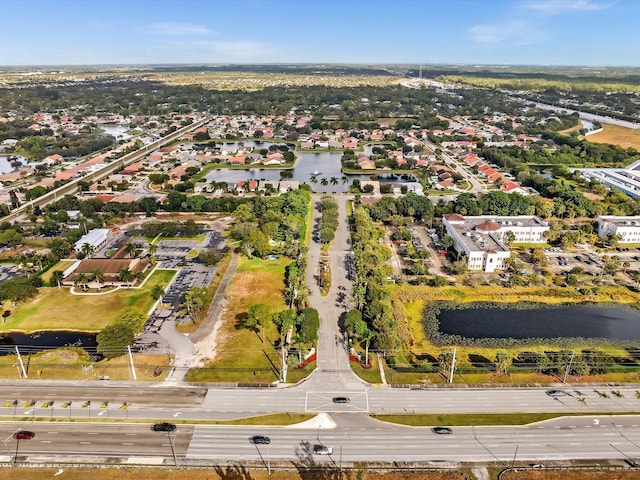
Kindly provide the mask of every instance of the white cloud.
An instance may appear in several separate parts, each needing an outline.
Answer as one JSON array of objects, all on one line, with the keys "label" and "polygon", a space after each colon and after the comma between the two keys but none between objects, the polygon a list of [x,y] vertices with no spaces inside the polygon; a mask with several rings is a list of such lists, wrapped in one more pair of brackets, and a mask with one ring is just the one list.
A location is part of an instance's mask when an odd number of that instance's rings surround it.
[{"label": "white cloud", "polygon": [[522,5],[523,9],[531,10],[540,14],[547,15],[559,15],[574,12],[592,12],[602,10],[610,7],[612,3],[604,3],[591,0],[531,0]]},{"label": "white cloud", "polygon": [[144,33],[156,35],[170,35],[174,36],[191,35],[202,35],[212,33],[210,29],[204,26],[195,24],[176,22],[159,22],[161,23],[156,23],[145,26],[140,29]]},{"label": "white cloud", "polygon": [[488,45],[508,44],[512,46],[523,46],[538,43],[546,38],[546,34],[534,26],[524,21],[508,21],[510,22],[477,25],[468,29],[469,34],[476,43]]}]

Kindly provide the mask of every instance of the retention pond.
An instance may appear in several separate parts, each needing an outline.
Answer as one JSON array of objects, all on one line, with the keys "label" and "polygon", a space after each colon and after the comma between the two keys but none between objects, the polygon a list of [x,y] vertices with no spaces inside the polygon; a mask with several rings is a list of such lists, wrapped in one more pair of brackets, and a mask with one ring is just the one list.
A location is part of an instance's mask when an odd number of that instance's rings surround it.
[{"label": "retention pond", "polygon": [[596,338],[629,341],[640,341],[640,311],[620,305],[598,305],[594,304],[553,306],[528,305],[511,308],[498,307],[494,304],[478,304],[469,308],[441,308],[437,318],[439,322],[439,331],[443,334],[479,339],[484,338],[511,338],[516,339],[539,338],[565,338],[569,337]]}]

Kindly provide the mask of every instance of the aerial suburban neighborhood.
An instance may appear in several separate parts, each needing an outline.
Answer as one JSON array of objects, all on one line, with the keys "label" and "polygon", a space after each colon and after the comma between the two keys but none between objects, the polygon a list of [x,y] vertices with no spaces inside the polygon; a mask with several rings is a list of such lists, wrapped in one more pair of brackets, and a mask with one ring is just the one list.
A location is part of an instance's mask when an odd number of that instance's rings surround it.
[{"label": "aerial suburban neighborhood", "polygon": [[[269,479],[445,480],[634,479],[640,475],[640,92],[637,52],[619,40],[611,25],[632,25],[639,6],[629,0],[518,0],[498,8],[498,2],[360,2],[311,7],[298,2],[186,2],[178,10],[166,0],[127,3],[127,17],[96,9],[99,2],[65,2],[61,11],[36,0],[7,0],[6,27],[31,19],[41,35],[0,53],[0,316],[0,425],[4,430],[0,478]],[[442,19],[423,31],[406,25],[412,19]],[[602,57],[601,27],[614,48]],[[572,48],[585,31],[593,35],[586,47]],[[357,31],[344,20],[362,19]],[[54,50],[42,38],[57,38]]]}]

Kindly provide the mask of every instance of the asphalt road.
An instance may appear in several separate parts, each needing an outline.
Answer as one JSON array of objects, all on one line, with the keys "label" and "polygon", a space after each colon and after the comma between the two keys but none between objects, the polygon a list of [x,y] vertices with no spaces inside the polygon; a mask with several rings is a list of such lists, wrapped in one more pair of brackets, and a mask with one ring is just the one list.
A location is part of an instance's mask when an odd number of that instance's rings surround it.
[{"label": "asphalt road", "polygon": [[[287,459],[302,465],[310,466],[316,463],[339,465],[341,456],[344,462],[361,461],[430,462],[497,462],[508,466],[515,460],[539,463],[550,460],[599,458],[616,459],[638,459],[640,455],[640,421],[639,417],[610,418],[585,417],[578,419],[564,419],[547,422],[529,427],[453,427],[451,436],[435,434],[431,428],[391,426],[371,420],[367,426],[333,429],[335,430],[282,428],[237,428],[196,426],[186,458],[217,460],[236,458],[244,460]],[[333,454],[329,456],[312,455],[315,443],[333,448]],[[269,445],[253,445],[249,439],[255,434],[267,436],[272,440]]]},{"label": "asphalt road", "polygon": [[[17,455],[18,462],[58,459],[116,459],[122,463],[161,463],[242,460],[260,461],[287,460],[301,466],[326,465],[340,466],[341,462],[369,461],[455,463],[462,462],[494,462],[507,466],[516,461],[539,463],[555,460],[600,458],[598,459],[640,460],[640,418],[603,416],[558,419],[524,427],[452,427],[451,435],[440,435],[425,427],[403,427],[366,419],[333,429],[314,428],[190,425],[179,425],[175,433],[153,432],[148,424],[64,423],[29,423],[11,422],[2,424],[0,461],[13,461]],[[17,442],[12,434],[20,429],[34,431],[34,439]],[[332,447],[333,453],[325,456],[313,454],[313,445]],[[269,445],[256,444],[250,439],[255,435],[267,436],[271,440]]]},{"label": "asphalt road", "polygon": [[[64,455],[99,457],[130,457],[134,456],[172,458],[174,450],[177,456],[185,456],[193,431],[193,426],[181,426],[174,432],[153,432],[149,424],[59,423],[26,423],[10,422],[2,424],[0,434],[2,454],[0,461],[12,461],[17,449],[18,457],[33,455],[43,456]],[[27,430],[36,433],[32,440],[21,440],[18,445],[12,434],[18,430]]]}]

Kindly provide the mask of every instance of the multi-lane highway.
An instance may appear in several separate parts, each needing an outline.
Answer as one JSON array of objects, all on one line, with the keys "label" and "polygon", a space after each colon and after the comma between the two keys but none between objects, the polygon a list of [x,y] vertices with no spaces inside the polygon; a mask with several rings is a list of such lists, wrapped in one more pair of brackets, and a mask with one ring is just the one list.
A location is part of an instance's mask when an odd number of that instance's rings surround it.
[{"label": "multi-lane highway", "polygon": [[[118,461],[122,463],[192,463],[235,461],[289,461],[305,465],[321,464],[346,465],[356,461],[424,462],[456,464],[462,462],[496,462],[508,465],[515,461],[539,463],[571,459],[610,459],[637,461],[640,457],[640,418],[632,416],[626,417],[592,416],[552,420],[525,427],[504,426],[496,427],[453,427],[449,435],[436,434],[431,428],[390,425],[367,418],[336,414],[333,418],[344,427],[316,428],[314,424],[284,427],[241,427],[202,425],[179,425],[175,432],[154,432],[148,424],[48,423],[7,422],[2,424],[0,461],[12,461],[17,456],[20,461],[60,458],[70,461],[89,458],[95,461]],[[35,432],[34,439],[17,442],[12,436],[19,428]],[[332,455],[318,455],[313,453],[314,445],[330,447]],[[252,441],[254,434],[267,437],[270,444],[259,444]]]}]

